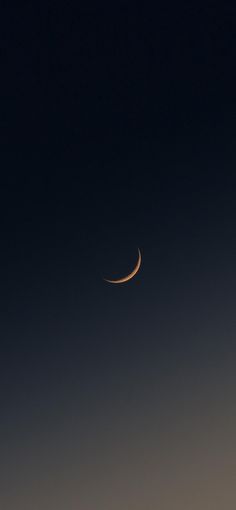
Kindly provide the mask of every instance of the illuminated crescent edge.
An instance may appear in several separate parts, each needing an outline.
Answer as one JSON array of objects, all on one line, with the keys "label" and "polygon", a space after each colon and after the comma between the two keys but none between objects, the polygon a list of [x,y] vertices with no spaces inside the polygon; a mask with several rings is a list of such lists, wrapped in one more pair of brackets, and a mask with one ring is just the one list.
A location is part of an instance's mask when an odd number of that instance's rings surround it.
[{"label": "illuminated crescent edge", "polygon": [[104,278],[105,281],[109,283],[115,284],[124,283],[132,279],[137,273],[138,272],[141,265],[141,253],[139,249],[138,250],[138,260],[136,265],[132,272],[126,276],[122,278],[114,280],[109,280]]}]

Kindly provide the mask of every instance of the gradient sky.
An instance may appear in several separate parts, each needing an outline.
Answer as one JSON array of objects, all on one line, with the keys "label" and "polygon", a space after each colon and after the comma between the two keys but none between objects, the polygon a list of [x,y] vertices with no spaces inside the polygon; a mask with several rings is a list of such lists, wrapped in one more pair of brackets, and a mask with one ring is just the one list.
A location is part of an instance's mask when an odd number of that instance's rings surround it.
[{"label": "gradient sky", "polygon": [[[134,9],[122,3],[116,6],[79,7],[76,2],[48,2],[44,4],[2,8],[1,148],[0,316],[0,385],[1,407],[0,434],[0,508],[11,510],[234,510],[236,506],[236,414],[235,401],[236,379],[236,321],[235,317],[236,261],[236,138],[235,9],[233,3],[206,2],[202,5],[186,2],[149,9],[147,5]],[[126,285],[114,286],[105,283],[102,277],[114,277],[129,273],[136,262],[138,246],[143,254],[140,273]]]}]

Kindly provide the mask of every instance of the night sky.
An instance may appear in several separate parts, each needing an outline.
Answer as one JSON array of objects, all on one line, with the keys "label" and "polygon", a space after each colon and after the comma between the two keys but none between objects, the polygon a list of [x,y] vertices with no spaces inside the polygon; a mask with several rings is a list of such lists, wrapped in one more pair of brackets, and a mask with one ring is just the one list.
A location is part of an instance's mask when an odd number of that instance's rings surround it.
[{"label": "night sky", "polygon": [[[0,157],[0,450],[0,508],[4,510],[235,510],[236,503],[236,159],[236,8],[233,2],[175,2],[157,5],[129,5],[125,2],[97,4],[48,0],[38,3],[28,1],[18,7],[11,2],[1,8]],[[142,254],[142,265],[136,277],[123,285],[110,285],[103,279],[124,276],[132,270],[137,261],[138,247]]]}]

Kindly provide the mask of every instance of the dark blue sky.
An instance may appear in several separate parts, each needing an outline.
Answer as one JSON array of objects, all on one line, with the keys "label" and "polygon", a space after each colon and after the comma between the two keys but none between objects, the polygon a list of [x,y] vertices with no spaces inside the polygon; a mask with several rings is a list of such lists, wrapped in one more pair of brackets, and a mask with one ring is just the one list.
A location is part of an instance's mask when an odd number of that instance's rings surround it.
[{"label": "dark blue sky", "polygon": [[[1,105],[0,268],[1,421],[0,430],[2,481],[0,505],[5,510],[76,510],[165,509],[218,510],[235,508],[236,498],[233,485],[235,448],[235,307],[236,261],[235,92],[235,30],[236,10],[233,4],[205,2],[203,6],[187,2],[153,7],[110,6],[82,7],[72,1],[2,7],[1,45],[2,49]],[[108,286],[102,277],[126,274],[136,262],[137,246],[142,250],[142,265],[139,274],[128,285]]]}]

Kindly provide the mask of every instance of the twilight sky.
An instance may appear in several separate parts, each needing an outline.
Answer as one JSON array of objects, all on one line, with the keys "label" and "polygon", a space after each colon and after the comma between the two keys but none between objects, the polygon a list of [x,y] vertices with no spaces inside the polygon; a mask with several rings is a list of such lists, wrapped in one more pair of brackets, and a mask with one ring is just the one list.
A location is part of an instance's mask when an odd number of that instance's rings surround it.
[{"label": "twilight sky", "polygon": [[[115,6],[80,6],[75,2],[51,2],[2,8],[1,148],[0,215],[0,395],[1,401],[0,440],[0,507],[6,510],[234,510],[236,505],[236,406],[236,322],[235,318],[236,260],[236,138],[235,7],[232,2],[196,4],[188,1],[164,6],[133,8],[122,2]],[[142,253],[142,266],[136,278],[124,285],[110,286],[102,277],[118,277],[128,273],[136,263],[138,246]]]}]

